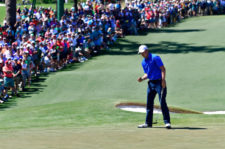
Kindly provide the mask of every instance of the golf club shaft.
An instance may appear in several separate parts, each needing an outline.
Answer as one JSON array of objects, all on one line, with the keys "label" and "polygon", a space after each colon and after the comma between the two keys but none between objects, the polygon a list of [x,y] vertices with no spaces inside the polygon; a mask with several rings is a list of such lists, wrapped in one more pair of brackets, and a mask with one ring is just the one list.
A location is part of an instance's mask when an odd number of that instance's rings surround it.
[{"label": "golf club shaft", "polygon": [[[156,118],[154,123],[153,121],[153,124],[157,124],[158,122],[158,120],[159,114],[156,114]],[[165,89],[166,88],[162,88],[161,93],[161,100]],[[159,100],[159,111],[161,109],[161,105]]]}]

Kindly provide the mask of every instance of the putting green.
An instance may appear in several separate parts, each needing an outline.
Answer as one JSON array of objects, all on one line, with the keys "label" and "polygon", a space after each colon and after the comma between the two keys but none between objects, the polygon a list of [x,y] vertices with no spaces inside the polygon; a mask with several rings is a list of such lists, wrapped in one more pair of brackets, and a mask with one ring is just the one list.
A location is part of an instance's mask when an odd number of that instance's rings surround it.
[{"label": "putting green", "polygon": [[100,127],[72,129],[67,129],[59,130],[53,129],[47,130],[43,129],[39,130],[30,130],[25,132],[23,131],[6,133],[0,133],[2,134],[0,138],[2,142],[2,148],[35,149],[47,149],[51,148],[58,149],[85,149],[83,148],[97,149],[101,148],[108,149],[115,149],[113,148],[122,149],[126,148],[135,149],[140,148],[144,149],[153,148],[158,149],[191,148],[201,148],[210,149],[215,148],[220,149],[224,148],[223,140],[225,136],[225,133],[221,130],[225,128],[224,126],[215,128],[213,127],[206,128],[202,127],[177,127],[172,130],[167,130],[163,128],[145,129],[139,129],[131,127],[129,125],[120,125],[116,126],[98,128]]},{"label": "putting green", "polygon": [[[145,103],[147,83],[137,83],[137,78],[143,74],[143,72],[140,64],[142,59],[137,53],[137,49],[140,44],[145,44],[149,46],[152,53],[160,54],[167,69],[168,96],[167,100],[169,106],[177,107],[197,111],[204,111],[225,110],[224,98],[225,78],[224,60],[225,54],[225,25],[225,16],[214,16],[212,17],[199,17],[188,19],[174,27],[144,33],[139,36],[129,36],[119,41],[110,51],[81,64],[74,64],[59,72],[41,76],[39,81],[34,81],[32,87],[19,98],[12,99],[7,103],[0,106],[0,120],[1,124],[0,131],[2,134],[0,140],[4,142],[2,146],[6,149],[17,148],[25,149],[30,148],[100,148],[108,149],[113,148],[170,148],[223,148],[225,144],[223,140],[225,132],[224,129],[225,119],[223,115],[171,114],[172,126],[176,129],[168,130],[163,128],[143,129],[136,129],[137,125],[144,122],[145,114],[128,112],[117,109],[115,105],[121,102],[138,102]],[[159,123],[155,127],[163,127],[162,116],[158,115]]]}]

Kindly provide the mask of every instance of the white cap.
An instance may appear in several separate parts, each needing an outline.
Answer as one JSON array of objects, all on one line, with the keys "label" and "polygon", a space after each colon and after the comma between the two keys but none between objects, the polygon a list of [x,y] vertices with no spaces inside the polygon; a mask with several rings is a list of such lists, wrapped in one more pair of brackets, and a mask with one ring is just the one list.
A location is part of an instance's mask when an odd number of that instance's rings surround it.
[{"label": "white cap", "polygon": [[74,50],[77,51],[81,51],[81,49],[82,48],[78,47]]},{"label": "white cap", "polygon": [[141,45],[139,48],[138,54],[140,54],[149,49],[148,48],[146,45]]}]

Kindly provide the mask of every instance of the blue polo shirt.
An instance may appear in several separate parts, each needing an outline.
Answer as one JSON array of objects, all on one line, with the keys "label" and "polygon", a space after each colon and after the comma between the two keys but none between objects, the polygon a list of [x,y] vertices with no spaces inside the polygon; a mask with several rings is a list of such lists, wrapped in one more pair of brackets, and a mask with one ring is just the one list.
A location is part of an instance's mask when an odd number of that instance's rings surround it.
[{"label": "blue polo shirt", "polygon": [[142,66],[145,74],[146,73],[148,75],[148,79],[153,80],[157,80],[162,78],[161,71],[160,67],[163,66],[163,63],[160,57],[154,54],[149,53],[149,55],[147,59],[145,58],[143,59],[142,64]]}]

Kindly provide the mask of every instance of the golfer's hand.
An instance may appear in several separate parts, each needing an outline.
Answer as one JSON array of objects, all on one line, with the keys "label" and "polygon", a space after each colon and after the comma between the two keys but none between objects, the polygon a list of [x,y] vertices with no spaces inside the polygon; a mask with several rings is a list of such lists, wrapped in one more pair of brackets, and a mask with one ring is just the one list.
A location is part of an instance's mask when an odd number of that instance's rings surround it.
[{"label": "golfer's hand", "polygon": [[166,81],[164,80],[162,80],[162,88],[165,88],[166,86]]},{"label": "golfer's hand", "polygon": [[138,82],[142,82],[143,80],[140,76],[137,80]]}]

